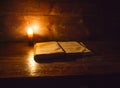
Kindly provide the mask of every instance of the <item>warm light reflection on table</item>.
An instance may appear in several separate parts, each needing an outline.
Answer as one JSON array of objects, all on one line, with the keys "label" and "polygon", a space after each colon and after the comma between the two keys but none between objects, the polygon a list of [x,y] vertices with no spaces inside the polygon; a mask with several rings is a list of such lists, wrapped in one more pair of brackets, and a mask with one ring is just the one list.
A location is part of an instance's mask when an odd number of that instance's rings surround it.
[{"label": "warm light reflection on table", "polygon": [[29,53],[28,56],[28,66],[30,74],[30,75],[34,76],[35,75],[36,67],[37,69],[37,64],[34,59],[34,54],[32,49],[31,51],[27,52]]}]

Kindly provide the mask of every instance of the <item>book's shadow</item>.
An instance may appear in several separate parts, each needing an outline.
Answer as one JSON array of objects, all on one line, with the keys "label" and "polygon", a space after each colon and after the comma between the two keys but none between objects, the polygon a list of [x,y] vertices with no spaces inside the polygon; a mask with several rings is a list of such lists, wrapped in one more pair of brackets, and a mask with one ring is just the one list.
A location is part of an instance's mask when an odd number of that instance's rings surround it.
[{"label": "book's shadow", "polygon": [[[79,55],[66,55],[64,56],[59,57],[55,57],[49,58],[51,57],[47,58],[35,57],[34,60],[39,63],[46,63],[59,62],[65,62],[76,61],[78,59],[82,59],[82,58],[87,56]],[[89,57],[91,55],[86,55]]]},{"label": "book's shadow", "polygon": [[[59,57],[57,58],[43,58],[45,59],[38,58],[34,58],[35,61],[39,63],[46,63],[59,62],[65,62],[74,61],[78,58],[73,57],[75,58],[71,57]],[[80,57],[79,56],[79,58],[80,58]]]}]

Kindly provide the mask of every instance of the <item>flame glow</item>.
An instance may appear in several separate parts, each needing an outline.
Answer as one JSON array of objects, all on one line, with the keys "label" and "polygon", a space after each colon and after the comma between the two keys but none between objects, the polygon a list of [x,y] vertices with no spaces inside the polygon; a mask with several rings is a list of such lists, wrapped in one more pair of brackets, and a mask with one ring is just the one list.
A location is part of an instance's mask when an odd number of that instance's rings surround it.
[{"label": "flame glow", "polygon": [[28,56],[29,54],[28,59],[28,66],[30,74],[31,75],[33,76],[37,74],[34,73],[36,72],[37,64],[34,60],[33,51],[34,50],[32,50],[27,53],[29,53]]},{"label": "flame glow", "polygon": [[35,37],[42,37],[40,36],[44,37],[49,35],[49,31],[48,24],[44,24],[43,22],[40,22],[36,20],[30,20],[32,21],[28,21],[26,27],[27,25],[27,35],[29,40],[32,40],[34,36]]},{"label": "flame glow", "polygon": [[37,33],[39,28],[39,25],[35,24],[31,27],[35,30],[33,31]]}]

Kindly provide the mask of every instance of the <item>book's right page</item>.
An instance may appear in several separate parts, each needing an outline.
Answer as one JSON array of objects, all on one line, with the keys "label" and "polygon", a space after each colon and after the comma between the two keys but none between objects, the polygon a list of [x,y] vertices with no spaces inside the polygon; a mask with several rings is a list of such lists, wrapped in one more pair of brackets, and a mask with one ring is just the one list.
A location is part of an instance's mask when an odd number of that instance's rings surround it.
[{"label": "book's right page", "polygon": [[70,41],[66,42],[58,42],[61,47],[62,47],[65,52],[65,53],[70,54],[77,54],[75,53],[80,54],[91,54],[92,53],[91,50],[90,50],[81,42],[77,43],[79,42],[73,41]]}]

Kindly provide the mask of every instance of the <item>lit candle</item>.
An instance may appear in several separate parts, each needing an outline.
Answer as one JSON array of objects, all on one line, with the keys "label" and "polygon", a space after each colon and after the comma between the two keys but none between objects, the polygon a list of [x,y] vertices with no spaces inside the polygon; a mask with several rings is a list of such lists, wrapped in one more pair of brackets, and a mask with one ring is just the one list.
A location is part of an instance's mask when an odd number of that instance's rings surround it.
[{"label": "lit candle", "polygon": [[29,43],[29,45],[32,45],[33,43],[33,32],[32,27],[28,27],[27,31],[27,35]]}]

